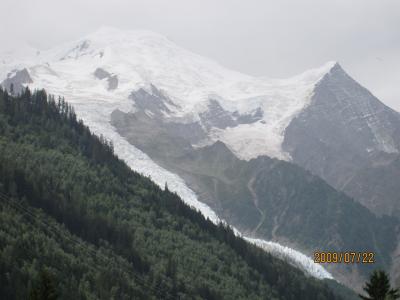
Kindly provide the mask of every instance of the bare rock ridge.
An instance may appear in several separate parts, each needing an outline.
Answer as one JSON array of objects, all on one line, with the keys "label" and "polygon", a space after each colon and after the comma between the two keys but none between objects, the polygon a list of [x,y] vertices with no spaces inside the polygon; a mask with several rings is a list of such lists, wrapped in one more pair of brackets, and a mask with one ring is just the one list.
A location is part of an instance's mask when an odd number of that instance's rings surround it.
[{"label": "bare rock ridge", "polygon": [[207,100],[207,109],[199,114],[199,120],[191,120],[185,117],[175,117],[172,112],[180,105],[174,103],[168,96],[151,84],[150,91],[142,88],[131,93],[129,98],[133,100],[135,109],[143,112],[150,118],[155,119],[153,123],[158,124],[168,131],[170,135],[175,135],[187,139],[192,145],[204,142],[210,143],[209,135],[213,128],[224,129],[237,126],[241,124],[252,124],[261,120],[263,116],[263,112],[260,107],[246,114],[241,114],[237,111],[230,112],[222,107],[218,100],[211,98]]},{"label": "bare rock ridge", "polygon": [[111,74],[103,69],[101,68],[97,68],[94,73],[94,75],[97,79],[104,80],[102,79],[107,79],[108,85],[108,90],[114,90],[118,88],[118,79],[117,75],[113,74]]},{"label": "bare rock ridge", "polygon": [[0,85],[9,91],[11,90],[11,86],[13,86],[13,92],[16,94],[20,93],[24,88],[24,86],[28,84],[33,83],[33,81],[27,69],[25,68],[21,70],[16,70],[8,74],[7,78],[2,81]]},{"label": "bare rock ridge", "polygon": [[[153,178],[158,184],[167,182],[183,198],[201,200],[211,206],[222,216],[248,233],[298,247],[306,252],[321,244],[334,249],[354,248],[352,242],[364,249],[373,244],[380,247],[384,263],[390,265],[390,252],[396,242],[393,232],[393,218],[381,217],[382,213],[400,217],[400,186],[397,181],[400,171],[400,114],[387,107],[354,80],[336,62],[329,62],[320,67],[287,79],[258,78],[227,69],[213,61],[183,49],[161,35],[145,31],[127,31],[105,28],[76,41],[35,54],[24,57],[0,58],[0,83],[9,90],[12,82],[16,93],[26,86],[35,89],[45,88],[51,94],[63,96],[75,107],[77,113],[95,132],[113,140],[120,157],[130,162],[132,168]],[[375,224],[377,243],[373,242],[365,231],[365,219]],[[362,274],[366,274],[368,266],[362,266]]]},{"label": "bare rock ridge", "polygon": [[[379,219],[365,208],[342,193],[338,192],[318,177],[291,163],[263,156],[247,161],[238,159],[226,145],[220,141],[210,145],[201,147],[193,147],[189,141],[181,131],[171,129],[154,115],[148,115],[140,110],[128,113],[113,111],[111,121],[120,135],[124,137],[136,147],[147,153],[158,164],[182,177],[190,188],[195,191],[201,201],[207,204],[223,218],[242,232],[253,237],[274,241],[290,245],[311,255],[314,249],[360,249],[375,247],[377,252],[381,253],[379,260],[383,267],[390,265],[390,254],[396,243],[394,219]],[[354,266],[354,268],[332,268],[333,275],[348,279],[349,273],[356,270],[361,275],[352,284],[360,287],[364,277],[370,271],[367,266]],[[371,224],[375,224],[369,229],[375,232],[366,233]],[[378,237],[377,242],[370,237]],[[349,232],[348,227],[353,228]]]},{"label": "bare rock ridge", "polygon": [[[379,171],[373,171],[389,164],[398,157],[400,146],[400,114],[386,106],[344,72],[342,68],[337,64],[316,86],[309,106],[294,118],[286,129],[282,148],[290,154],[294,162],[324,179],[334,187],[345,192],[378,214],[384,213],[391,214],[396,210],[400,210],[400,202],[398,202],[397,207],[393,207],[395,191],[399,191],[398,185],[392,184],[384,185],[388,188],[386,198],[379,187],[373,188],[367,186],[373,184],[372,176],[379,182]],[[396,179],[384,177],[392,181]]]}]

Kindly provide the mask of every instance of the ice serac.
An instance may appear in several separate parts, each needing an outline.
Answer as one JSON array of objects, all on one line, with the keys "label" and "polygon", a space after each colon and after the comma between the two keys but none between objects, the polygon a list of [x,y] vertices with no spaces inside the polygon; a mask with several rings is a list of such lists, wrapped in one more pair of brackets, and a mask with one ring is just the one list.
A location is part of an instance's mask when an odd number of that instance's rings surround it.
[{"label": "ice serac", "polygon": [[[286,129],[283,145],[283,149],[289,153],[294,162],[318,175],[335,187],[349,194],[376,213],[392,213],[394,209],[393,202],[395,184],[388,184],[387,196],[383,195],[381,189],[372,188],[371,183],[377,182],[383,166],[391,164],[398,156],[400,145],[400,114],[386,106],[382,103],[367,90],[346,74],[338,63],[323,78],[316,86],[309,105],[294,118]],[[395,179],[385,178],[391,181]],[[379,189],[379,197],[377,193]]]}]

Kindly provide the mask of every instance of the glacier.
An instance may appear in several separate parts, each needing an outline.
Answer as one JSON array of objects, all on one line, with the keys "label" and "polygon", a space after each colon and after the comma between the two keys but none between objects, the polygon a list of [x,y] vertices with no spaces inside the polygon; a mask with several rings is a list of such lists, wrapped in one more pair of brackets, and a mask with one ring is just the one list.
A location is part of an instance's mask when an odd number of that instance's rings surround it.
[{"label": "glacier", "polygon": [[[196,195],[185,183],[183,179],[156,164],[150,157],[132,145],[117,133],[114,127],[107,121],[112,111],[116,108],[122,109],[125,107],[116,105],[100,99],[93,100],[83,97],[75,97],[71,95],[67,95],[68,102],[73,105],[77,114],[94,133],[98,135],[102,135],[109,140],[113,142],[115,154],[120,158],[124,160],[131,169],[144,175],[152,179],[158,185],[163,189],[167,183],[169,190],[178,194],[185,203],[202,214],[211,221],[216,224],[221,222],[226,223],[224,220],[220,219],[216,213],[207,205],[199,201]],[[300,269],[307,274],[318,279],[333,279],[333,276],[320,265],[315,263],[311,258],[298,251],[275,242],[267,241],[245,236],[237,228],[232,227],[236,235],[243,237],[244,239],[270,253],[274,256],[283,260]]]},{"label": "glacier", "polygon": [[[239,158],[247,160],[263,155],[285,160],[291,160],[290,154],[282,149],[285,129],[300,111],[309,105],[315,85],[335,66],[336,62],[329,62],[320,67],[286,79],[255,77],[230,70],[211,60],[183,49],[159,34],[147,31],[126,31],[105,27],[83,38],[36,54],[28,47],[20,53],[21,59],[4,59],[0,69],[0,78],[5,78],[9,72],[15,69],[27,68],[36,86],[51,87],[60,92],[73,91],[93,96],[106,97],[115,103],[127,99],[133,91],[153,85],[166,94],[176,105],[168,117],[198,120],[200,113],[207,109],[208,100],[215,97],[225,110],[245,114],[258,108],[264,112],[262,120],[252,124],[243,124],[223,130],[212,130],[209,144],[221,139]],[[107,90],[107,80],[98,80],[93,73],[99,68],[118,77],[118,88],[112,91]]]},{"label": "glacier", "polygon": [[[6,79],[15,70],[26,68],[34,82],[27,85],[32,89],[45,88],[49,93],[65,97],[68,102],[73,105],[77,114],[95,134],[102,135],[113,142],[116,155],[125,161],[130,168],[150,178],[163,189],[167,182],[169,190],[177,193],[185,203],[197,210],[216,224],[223,222],[211,208],[198,200],[196,194],[187,186],[182,178],[160,167],[147,155],[132,145],[117,133],[115,129],[110,123],[110,115],[116,108],[127,113],[133,109],[133,102],[128,98],[131,92],[140,88],[148,88],[152,83],[168,95],[177,106],[172,117],[185,116],[196,119],[205,106],[206,100],[212,95],[217,95],[223,108],[232,111],[247,112],[259,107],[268,109],[262,121],[254,124],[244,124],[225,130],[213,130],[212,139],[224,141],[238,157],[248,159],[262,155],[290,160],[290,156],[282,150],[283,132],[290,122],[309,102],[314,86],[336,63],[330,62],[321,67],[288,79],[256,78],[227,69],[210,60],[180,48],[164,37],[148,31],[123,31],[111,28],[103,28],[93,34],[74,42],[65,44],[49,50],[38,52],[28,47],[20,53],[21,59],[8,56],[1,57],[0,78]],[[276,243],[242,235],[237,229],[233,228],[236,234],[273,255],[289,262],[311,276],[320,279],[333,279],[332,275],[320,265],[314,263],[311,258],[295,250]],[[108,90],[106,81],[95,79],[93,73],[99,67],[118,76],[119,87],[112,91]]]}]

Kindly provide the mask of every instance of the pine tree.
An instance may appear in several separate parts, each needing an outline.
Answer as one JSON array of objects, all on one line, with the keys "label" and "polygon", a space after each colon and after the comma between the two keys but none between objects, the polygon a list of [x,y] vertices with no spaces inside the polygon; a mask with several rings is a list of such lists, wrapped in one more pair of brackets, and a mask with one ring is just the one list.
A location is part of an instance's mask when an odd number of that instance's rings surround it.
[{"label": "pine tree", "polygon": [[53,280],[49,272],[43,269],[40,273],[40,278],[38,283],[33,288],[30,293],[29,298],[31,300],[55,300],[58,298],[57,293],[55,289]]},{"label": "pine tree", "polygon": [[390,289],[390,283],[389,276],[383,271],[375,270],[370,277],[369,282],[366,283],[363,289],[367,293],[368,297],[363,296],[359,295],[360,298],[364,300],[392,300],[399,299],[400,295],[398,289]]}]

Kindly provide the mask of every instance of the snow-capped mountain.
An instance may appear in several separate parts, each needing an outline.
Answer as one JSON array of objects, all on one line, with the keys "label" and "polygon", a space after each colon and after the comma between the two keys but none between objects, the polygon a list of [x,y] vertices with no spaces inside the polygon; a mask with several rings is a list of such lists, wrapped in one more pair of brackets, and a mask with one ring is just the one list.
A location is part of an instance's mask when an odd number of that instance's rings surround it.
[{"label": "snow-capped mountain", "polygon": [[[146,31],[126,31],[110,28],[103,28],[77,41],[39,52],[28,47],[21,47],[21,51],[0,55],[0,81],[3,87],[19,92],[25,86],[38,89],[45,88],[49,93],[65,97],[74,107],[77,113],[94,132],[113,141],[116,153],[133,169],[149,176],[162,187],[167,181],[169,189],[175,191],[190,205],[197,208],[216,223],[220,220],[216,213],[207,205],[199,201],[197,196],[179,176],[156,163],[148,156],[149,152],[136,147],[120,134],[120,129],[113,125],[127,114],[133,114],[137,125],[136,130],[144,130],[140,138],[159,139],[160,148],[151,150],[167,152],[163,139],[175,140],[180,150],[203,148],[221,140],[239,159],[248,161],[262,155],[294,162],[320,176],[338,189],[342,185],[335,182],[348,168],[339,168],[349,161],[355,163],[360,151],[368,157],[381,153],[396,155],[400,148],[396,133],[400,132],[399,114],[386,107],[352,80],[336,62],[329,62],[322,66],[288,79],[278,79],[250,76],[227,69],[215,62],[183,49],[161,35]],[[286,253],[294,265],[298,265],[317,278],[331,278],[330,274],[300,253],[271,242],[261,241],[252,236],[247,239],[273,253]],[[327,169],[333,167],[338,169],[334,176],[328,176]],[[254,182],[250,178],[247,186],[250,191]],[[176,154],[174,149],[168,156],[172,157]],[[342,151],[352,155],[345,155],[341,158]],[[331,150],[335,154],[327,157]]]},{"label": "snow-capped mountain", "polygon": [[[156,164],[145,154],[122,138],[110,123],[111,113],[116,110],[128,112],[143,108],[149,116],[161,111],[162,118],[184,124],[199,123],[204,133],[196,143],[209,143],[218,139],[225,141],[239,156],[249,158],[264,154],[284,158],[286,154],[281,149],[284,128],[288,123],[308,102],[314,85],[335,63],[331,63],[288,80],[255,78],[226,69],[212,61],[180,48],[164,37],[152,32],[144,31],[123,31],[111,28],[103,28],[98,31],[80,40],[40,52],[25,46],[24,51],[10,52],[3,57],[0,73],[3,87],[10,89],[11,85],[16,93],[26,86],[35,89],[45,88],[49,93],[65,97],[74,107],[79,117],[83,119],[96,134],[100,134],[113,141],[116,154],[122,158],[135,170],[149,176],[162,187],[167,183],[170,190],[177,192],[185,202],[199,210],[214,222],[221,221],[211,208],[197,200],[195,193],[189,189],[181,178]],[[314,264],[311,259],[297,251],[271,242],[248,238],[249,241],[290,262],[316,278],[333,278],[322,266]],[[142,108],[140,100],[135,100],[140,93],[157,97],[168,98],[167,102]],[[213,104],[227,116],[229,121],[237,123],[236,129],[219,124],[218,112],[208,108]],[[265,132],[265,136],[259,136],[259,132]],[[249,133],[255,138],[249,140]],[[208,112],[211,118],[205,118]],[[144,101],[143,105],[150,105]]]},{"label": "snow-capped mountain", "polygon": [[[9,78],[3,85],[11,81],[39,88],[45,86],[52,92],[70,97],[78,94],[107,100],[112,103],[130,102],[129,95],[142,87],[151,93],[151,85],[166,94],[171,101],[167,111],[163,110],[163,117],[185,123],[198,121],[206,131],[207,139],[196,141],[200,144],[210,143],[216,140],[223,140],[240,158],[251,159],[263,154],[283,159],[289,159],[290,155],[282,150],[285,129],[293,118],[309,103],[315,84],[336,65],[332,61],[319,68],[288,79],[257,78],[229,70],[210,60],[180,48],[163,36],[148,31],[122,31],[110,28],[104,28],[80,40],[46,51],[33,56],[30,51],[23,51],[23,61],[16,65],[6,60],[1,69],[0,78]],[[211,109],[221,109],[226,118],[217,120],[218,124],[205,125],[206,120],[202,120],[201,115]],[[31,78],[21,75],[24,65]]]},{"label": "snow-capped mountain", "polygon": [[399,188],[397,175],[400,170],[399,166],[400,136],[400,114],[385,105],[348,75],[340,66],[336,65],[331,70],[315,87],[310,103],[291,121],[285,132],[283,149],[289,153],[293,162],[321,177],[334,187],[345,192],[375,213],[400,216]]},{"label": "snow-capped mountain", "polygon": [[[373,189],[364,194],[378,170],[370,171],[377,163],[381,166],[382,158],[375,158],[384,154],[398,155],[400,147],[400,118],[398,113],[387,107],[356,82],[336,62],[329,62],[320,67],[288,79],[275,79],[249,76],[223,67],[215,62],[183,49],[161,35],[147,31],[126,31],[105,27],[81,39],[44,51],[38,51],[24,44],[0,54],[0,82],[8,89],[13,82],[16,92],[26,85],[37,88],[45,87],[52,93],[65,96],[71,101],[83,101],[85,106],[96,106],[99,101],[110,110],[119,109],[123,111],[141,110],[160,119],[178,135],[190,136],[190,145],[200,147],[222,140],[239,158],[247,160],[264,155],[294,162],[318,175],[336,188],[346,192],[376,213],[399,214],[400,208],[397,199],[398,190],[396,182],[389,183],[385,189]],[[396,158],[384,159],[390,168]],[[99,108],[93,107],[87,111],[94,111]],[[363,182],[368,178],[368,185]]]}]

